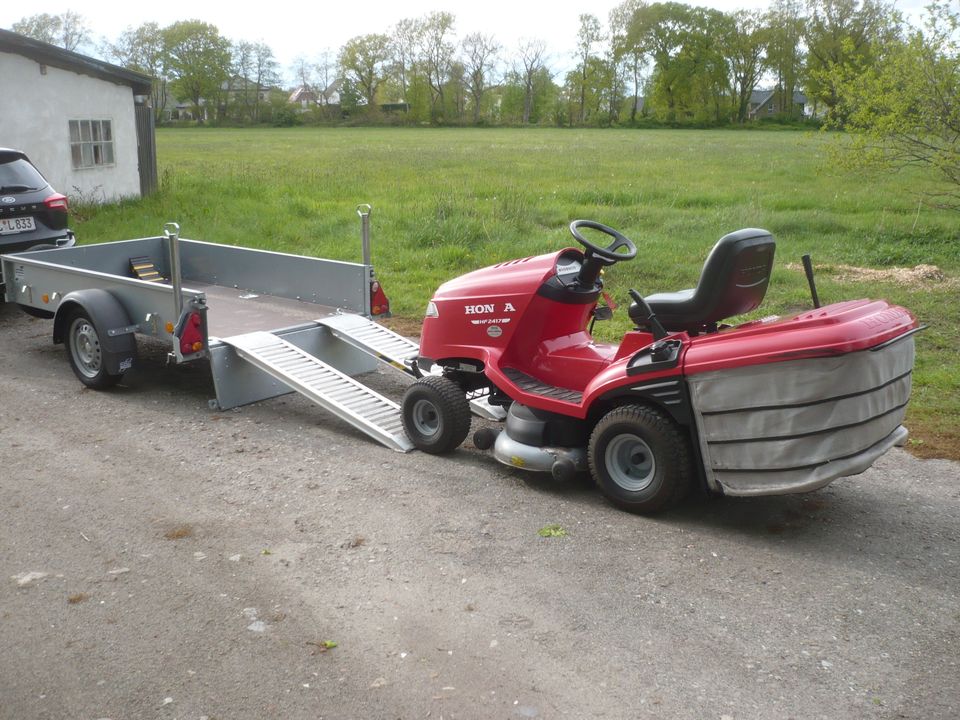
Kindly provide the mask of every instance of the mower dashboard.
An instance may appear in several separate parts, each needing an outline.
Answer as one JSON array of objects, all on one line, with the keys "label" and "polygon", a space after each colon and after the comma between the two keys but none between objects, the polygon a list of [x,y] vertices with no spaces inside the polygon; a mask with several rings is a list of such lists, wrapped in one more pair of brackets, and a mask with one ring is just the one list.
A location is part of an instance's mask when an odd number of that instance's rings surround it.
[{"label": "mower dashboard", "polygon": [[563,253],[558,259],[556,265],[556,275],[562,280],[569,282],[575,279],[582,267],[582,258],[579,253]]},{"label": "mower dashboard", "polygon": [[603,284],[599,280],[592,288],[583,288],[578,281],[583,266],[584,256],[578,249],[567,249],[558,256],[553,273],[540,287],[538,294],[560,302],[576,304],[583,304],[595,301]]}]

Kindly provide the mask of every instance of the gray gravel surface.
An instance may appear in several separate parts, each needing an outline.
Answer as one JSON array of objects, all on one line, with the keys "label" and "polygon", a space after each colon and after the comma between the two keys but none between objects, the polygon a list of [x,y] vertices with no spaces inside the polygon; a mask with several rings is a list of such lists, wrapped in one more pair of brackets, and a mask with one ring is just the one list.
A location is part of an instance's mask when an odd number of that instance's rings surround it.
[{"label": "gray gravel surface", "polygon": [[[378,446],[302,399],[290,396],[223,413],[207,410],[213,387],[205,367],[164,367],[159,349],[147,347],[145,362],[109,393],[84,390],[67,367],[64,349],[50,342],[51,324],[0,305],[0,718],[194,718],[678,718],[734,720],[753,718],[955,718],[960,716],[960,474],[955,463],[919,460],[895,450],[868,472],[811,495],[743,500],[699,500],[651,519],[612,509],[585,481],[562,484],[500,466],[468,444],[450,456],[402,455]],[[387,369],[370,380],[380,390],[399,398],[405,379]],[[543,539],[537,530],[556,522],[567,536]]]}]

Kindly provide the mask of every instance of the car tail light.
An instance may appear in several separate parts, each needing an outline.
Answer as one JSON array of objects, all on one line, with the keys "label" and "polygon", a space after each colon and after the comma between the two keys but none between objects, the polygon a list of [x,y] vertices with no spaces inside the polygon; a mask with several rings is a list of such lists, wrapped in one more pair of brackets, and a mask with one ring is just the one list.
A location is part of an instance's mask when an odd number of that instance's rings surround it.
[{"label": "car tail light", "polygon": [[375,316],[390,314],[390,303],[379,282],[373,281],[371,284],[371,314]]},{"label": "car tail light", "polygon": [[44,201],[44,205],[51,210],[61,210],[65,212],[68,210],[68,200],[66,196],[59,193],[57,193],[47,197]]},{"label": "car tail light", "polygon": [[180,338],[180,353],[184,356],[198,352],[204,349],[203,334],[203,320],[200,313],[194,312],[187,316]]}]

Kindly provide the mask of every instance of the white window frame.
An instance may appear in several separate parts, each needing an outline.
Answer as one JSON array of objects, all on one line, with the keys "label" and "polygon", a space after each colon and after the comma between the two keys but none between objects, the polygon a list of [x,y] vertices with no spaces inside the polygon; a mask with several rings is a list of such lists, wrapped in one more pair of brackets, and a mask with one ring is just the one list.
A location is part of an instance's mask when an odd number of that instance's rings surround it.
[{"label": "white window frame", "polygon": [[113,124],[111,119],[70,119],[69,124],[69,132],[72,166],[74,170],[85,170],[106,167],[112,167],[116,166],[115,147],[115,141],[113,133]]}]

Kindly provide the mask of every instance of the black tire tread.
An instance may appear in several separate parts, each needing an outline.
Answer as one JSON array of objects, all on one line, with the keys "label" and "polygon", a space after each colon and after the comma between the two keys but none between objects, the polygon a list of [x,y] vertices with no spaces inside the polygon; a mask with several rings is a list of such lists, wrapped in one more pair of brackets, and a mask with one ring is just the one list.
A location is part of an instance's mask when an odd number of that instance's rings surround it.
[{"label": "black tire tread", "polygon": [[65,339],[65,343],[68,361],[73,372],[84,385],[93,389],[101,390],[113,387],[121,380],[123,373],[114,375],[107,372],[105,367],[101,367],[100,372],[93,378],[89,378],[81,372],[74,362],[72,351],[73,338],[70,332],[75,321],[80,318],[86,319],[93,326],[93,321],[88,312],[80,308],[74,308],[66,318],[66,325],[67,331]]},{"label": "black tire tread", "polygon": [[[471,425],[471,413],[463,390],[449,378],[443,376],[427,375],[409,386],[404,396],[402,418],[405,431],[417,448],[432,454],[444,454],[451,451],[461,445],[469,433]],[[420,440],[417,433],[408,420],[407,408],[408,400],[411,395],[422,394],[425,390],[439,406],[444,419],[440,437],[436,442],[426,443]]]},{"label": "black tire tread", "polygon": [[[591,434],[588,447],[588,464],[594,481],[610,501],[622,509],[637,513],[655,513],[674,507],[682,501],[691,489],[693,476],[692,455],[686,435],[679,426],[657,408],[647,405],[632,404],[618,407],[607,413],[595,426]],[[649,428],[658,435],[665,448],[658,458],[661,463],[666,459],[673,474],[669,486],[656,500],[639,504],[626,501],[607,492],[601,480],[595,457],[594,446],[601,434],[609,427],[623,422],[627,422]]]}]

